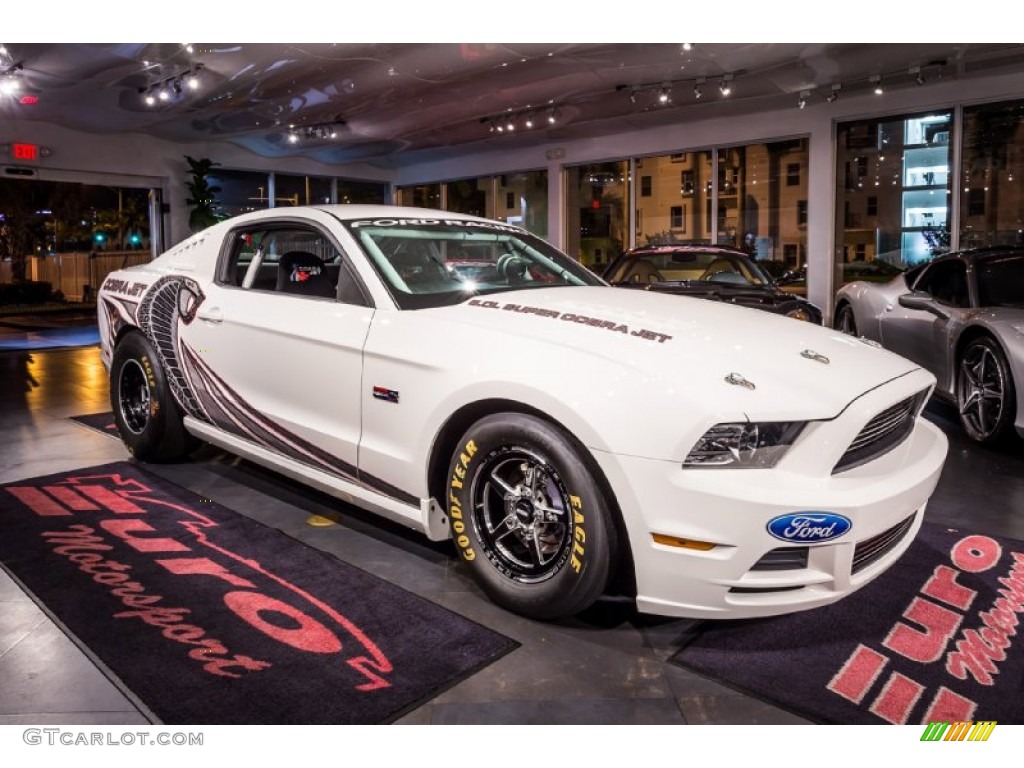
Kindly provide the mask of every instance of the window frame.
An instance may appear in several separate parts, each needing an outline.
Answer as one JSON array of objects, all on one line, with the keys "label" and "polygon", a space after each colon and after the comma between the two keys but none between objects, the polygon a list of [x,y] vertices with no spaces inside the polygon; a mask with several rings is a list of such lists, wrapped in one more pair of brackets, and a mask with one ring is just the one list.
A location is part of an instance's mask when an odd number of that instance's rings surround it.
[{"label": "window frame", "polygon": [[[363,281],[351,264],[351,255],[328,230],[309,220],[292,217],[284,217],[237,224],[226,232],[222,241],[214,276],[214,282],[218,287],[265,295],[276,295],[322,301],[330,301],[355,306],[374,308],[375,304]],[[280,229],[305,230],[322,238],[332,246],[340,256],[339,274],[334,297],[311,296],[243,286],[235,284],[236,245],[241,235],[267,232]],[[356,290],[342,292],[342,275],[346,277]]]}]

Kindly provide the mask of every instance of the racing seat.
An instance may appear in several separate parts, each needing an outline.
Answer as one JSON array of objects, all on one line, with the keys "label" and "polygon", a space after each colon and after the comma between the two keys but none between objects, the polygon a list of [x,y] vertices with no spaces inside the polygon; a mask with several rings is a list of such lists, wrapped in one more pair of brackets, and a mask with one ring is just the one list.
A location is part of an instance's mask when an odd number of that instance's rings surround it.
[{"label": "racing seat", "polygon": [[282,255],[278,263],[277,274],[276,291],[289,294],[335,298],[336,288],[323,261],[314,254],[303,251],[289,251]]},{"label": "racing seat", "polygon": [[710,279],[716,274],[731,273],[738,273],[732,262],[726,259],[715,259],[709,264],[701,278],[705,280]]},{"label": "racing seat", "polygon": [[649,261],[645,259],[637,259],[631,266],[628,275],[628,281],[635,283],[641,283],[662,282],[665,280],[655,266]]}]

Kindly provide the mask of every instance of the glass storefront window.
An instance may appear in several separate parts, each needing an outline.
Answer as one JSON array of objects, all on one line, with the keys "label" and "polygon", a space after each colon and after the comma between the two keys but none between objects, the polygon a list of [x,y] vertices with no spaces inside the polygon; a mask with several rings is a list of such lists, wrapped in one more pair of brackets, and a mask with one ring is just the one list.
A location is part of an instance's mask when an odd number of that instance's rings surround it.
[{"label": "glass storefront window", "polygon": [[398,205],[441,209],[441,183],[402,187],[398,188]]},{"label": "glass storefront window", "polygon": [[546,170],[498,175],[493,218],[521,227],[542,238],[547,238],[548,226],[548,174]]},{"label": "glass storefront window", "polygon": [[0,260],[30,255],[43,256],[63,253],[148,250],[150,227],[148,200],[149,191],[145,189],[61,182],[0,179]]},{"label": "glass storefront window", "polygon": [[327,204],[331,203],[331,179],[325,177],[299,176],[275,173],[275,207]]},{"label": "glass storefront window", "polygon": [[1024,101],[996,103],[964,108],[963,120],[962,183],[960,200],[960,247],[972,247],[1000,244],[1016,245],[1024,242],[1024,110]]},{"label": "glass storefront window", "polygon": [[[787,274],[787,291],[806,293],[806,277],[802,268],[806,265],[807,238],[808,139],[795,139],[783,141],[635,159],[638,181],[636,207],[637,245],[674,243],[715,244],[744,250],[776,278]],[[713,151],[718,157],[717,198],[713,198]]]},{"label": "glass storefront window", "polygon": [[216,194],[219,213],[228,218],[251,211],[269,208],[269,177],[267,173],[260,172],[216,169],[211,175],[211,184],[220,187],[221,191]]},{"label": "glass storefront window", "polygon": [[387,200],[387,184],[379,182],[361,181],[342,179],[337,180],[337,202],[341,204],[385,204]]},{"label": "glass storefront window", "polygon": [[636,158],[635,165],[638,182],[638,196],[636,202],[636,244],[643,245],[681,243],[710,244],[712,235],[710,216],[712,154],[708,150],[652,157]]},{"label": "glass storefront window", "polygon": [[837,134],[836,287],[853,280],[886,280],[903,270],[949,249],[949,229],[952,110],[907,116],[890,117],[839,124]]},{"label": "glass storefront window", "polygon": [[480,217],[491,218],[492,214],[493,177],[488,176],[477,178],[446,182],[446,210]]},{"label": "glass storefront window", "polygon": [[776,277],[788,270],[799,270],[806,265],[807,226],[808,144],[807,138],[787,141],[748,145],[719,150],[718,177],[718,244],[739,248],[765,264]]},{"label": "glass storefront window", "polygon": [[629,192],[628,163],[624,161],[570,167],[566,169],[566,252],[594,271],[599,272],[609,263],[628,248],[629,238]]}]

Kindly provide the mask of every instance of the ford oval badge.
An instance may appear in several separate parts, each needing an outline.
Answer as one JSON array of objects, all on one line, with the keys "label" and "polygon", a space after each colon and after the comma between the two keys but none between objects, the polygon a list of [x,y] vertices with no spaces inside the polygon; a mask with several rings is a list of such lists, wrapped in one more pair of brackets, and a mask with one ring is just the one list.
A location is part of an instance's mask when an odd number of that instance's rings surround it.
[{"label": "ford oval badge", "polygon": [[767,525],[768,532],[777,539],[788,542],[807,543],[816,543],[836,539],[847,533],[852,527],[851,520],[841,515],[817,511],[809,511],[781,515],[770,520]]}]

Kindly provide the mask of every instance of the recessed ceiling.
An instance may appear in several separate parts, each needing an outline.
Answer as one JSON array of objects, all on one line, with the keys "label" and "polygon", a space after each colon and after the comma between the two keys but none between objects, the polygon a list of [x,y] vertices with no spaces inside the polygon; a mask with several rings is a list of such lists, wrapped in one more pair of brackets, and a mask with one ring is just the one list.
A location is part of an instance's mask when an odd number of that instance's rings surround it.
[{"label": "recessed ceiling", "polygon": [[[13,94],[0,94],[0,113],[96,133],[138,132],[178,142],[221,141],[236,143],[263,157],[309,156],[327,163],[362,161],[384,167],[395,167],[490,148],[577,139],[715,116],[736,115],[826,99],[838,83],[842,95],[868,89],[876,76],[889,88],[925,87],[937,81],[1024,70],[1024,47],[1020,44],[650,44],[538,43],[267,44],[263,43],[122,44],[65,43],[61,44],[7,44],[0,65],[21,87]],[[727,98],[720,93],[723,77],[733,88]],[[186,78],[195,75],[199,88],[189,89]],[[156,98],[157,90],[167,87],[167,100]],[[35,103],[21,103],[24,96],[35,97]]]}]

